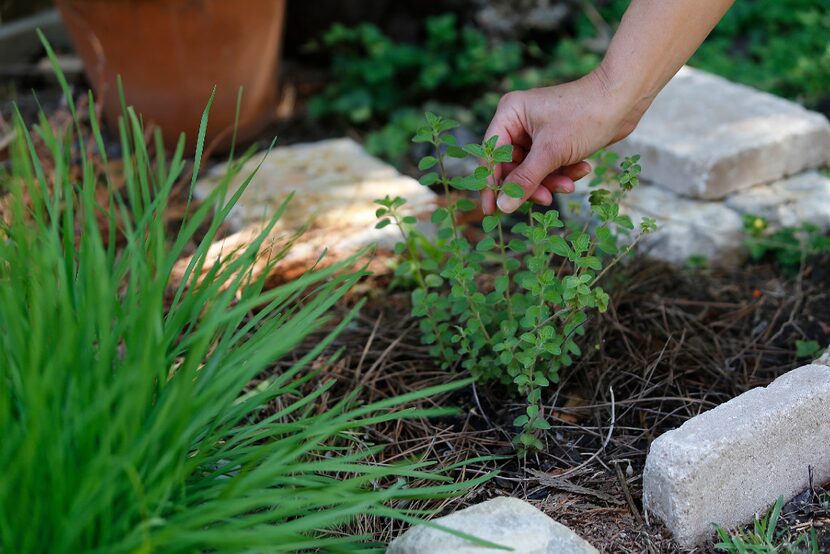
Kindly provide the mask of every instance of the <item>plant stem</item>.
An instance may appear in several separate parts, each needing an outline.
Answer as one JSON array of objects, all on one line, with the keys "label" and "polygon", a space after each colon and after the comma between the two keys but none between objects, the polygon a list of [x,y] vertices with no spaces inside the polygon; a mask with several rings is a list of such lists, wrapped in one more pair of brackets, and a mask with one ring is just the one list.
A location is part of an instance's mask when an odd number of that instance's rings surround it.
[{"label": "plant stem", "polygon": [[510,287],[510,276],[509,269],[507,265],[507,254],[504,242],[503,225],[500,218],[497,226],[498,230],[499,244],[501,252],[501,259],[503,271],[508,280],[508,285],[505,290],[506,299],[508,310],[508,315],[509,321],[513,321],[514,317]]}]

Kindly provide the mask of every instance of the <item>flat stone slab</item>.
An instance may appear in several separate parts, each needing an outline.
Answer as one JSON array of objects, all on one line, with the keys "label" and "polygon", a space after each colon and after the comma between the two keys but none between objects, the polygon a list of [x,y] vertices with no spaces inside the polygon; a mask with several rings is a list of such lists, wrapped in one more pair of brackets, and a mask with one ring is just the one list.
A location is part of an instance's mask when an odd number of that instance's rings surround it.
[{"label": "flat stone slab", "polygon": [[701,542],[713,533],[713,522],[728,528],[747,523],[757,514],[765,511],[782,495],[786,501],[809,486],[809,467],[813,472],[814,482],[822,483],[830,479],[830,366],[811,364],[784,374],[767,387],[753,389],[711,410],[690,419],[679,428],[663,434],[652,443],[644,471],[644,505],[648,513],[664,522],[682,547],[691,547]]},{"label": "flat stone slab", "polygon": [[642,177],[680,194],[694,198],[713,199],[723,198],[732,192],[779,179],[805,170],[830,164],[830,122],[821,114],[807,110],[795,103],[699,70],[684,66],[657,97],[632,135],[611,148],[624,155],[641,154],[643,168]]},{"label": "flat stone slab", "polygon": [[[679,266],[685,265],[693,256],[706,258],[713,265],[728,265],[736,263],[747,256],[743,246],[743,226],[742,217],[721,202],[690,199],[655,185],[644,183],[628,193],[621,203],[621,212],[632,217],[635,225],[644,217],[654,218],[658,225],[657,231],[644,237],[640,244],[641,251],[650,256]],[[563,216],[584,221],[591,212],[588,198],[591,190],[588,177],[577,182],[575,193],[560,197]],[[572,202],[579,203],[579,213],[575,213],[567,207]],[[622,235],[621,242],[625,242],[626,237]]]},{"label": "flat stone slab", "polygon": [[732,194],[726,200],[726,206],[742,214],[762,216],[774,227],[786,227],[797,226],[803,223],[811,223],[825,230],[830,229],[830,177],[815,171],[808,171],[793,177]]},{"label": "flat stone slab", "polygon": [[621,212],[630,215],[636,223],[644,217],[653,217],[657,222],[658,230],[646,236],[641,243],[646,253],[652,257],[680,266],[685,265],[692,257],[704,257],[713,265],[728,265],[736,263],[746,256],[743,247],[743,222],[741,216],[720,202],[693,200],[653,185],[642,185],[628,193],[621,203]]},{"label": "flat stone slab", "polygon": [[[283,278],[293,278],[312,267],[342,260],[373,244],[390,249],[399,238],[398,228],[392,224],[380,230],[375,229],[377,205],[373,201],[387,195],[404,197],[409,201],[404,212],[417,215],[429,215],[437,195],[413,179],[400,173],[393,167],[370,155],[354,140],[343,138],[276,148],[263,160],[264,153],[259,153],[247,162],[229,186],[226,197],[231,197],[261,162],[260,168],[228,216],[227,223],[233,233],[216,242],[211,249],[210,259],[219,259],[243,248],[254,239],[272,215],[293,192],[293,197],[262,249],[263,262],[257,268],[264,268],[268,260],[293,241],[290,251],[273,270]],[[198,200],[205,200],[217,186],[227,171],[227,167],[221,164],[195,183],[194,197]],[[184,260],[177,267],[182,273],[188,260]],[[303,229],[302,236],[295,237]],[[325,253],[323,261],[318,260]]]},{"label": "flat stone slab", "polygon": [[[508,497],[499,497],[434,520],[431,522],[512,549],[514,554],[598,554],[597,550],[567,527],[558,523],[525,501]],[[505,551],[477,545],[471,542],[437,529],[421,525],[413,527],[392,542],[386,554],[476,554],[488,552],[496,553]]]}]

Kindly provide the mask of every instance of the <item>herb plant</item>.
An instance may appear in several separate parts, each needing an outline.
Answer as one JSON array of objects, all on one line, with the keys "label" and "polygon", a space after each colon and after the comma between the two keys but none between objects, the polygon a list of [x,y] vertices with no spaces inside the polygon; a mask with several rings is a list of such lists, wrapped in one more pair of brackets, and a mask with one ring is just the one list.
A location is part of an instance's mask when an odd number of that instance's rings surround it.
[{"label": "herb plant", "polygon": [[[176,183],[184,176],[183,137],[173,157],[145,144],[145,131],[132,108],[119,123],[124,166],[108,163],[91,95],[88,114],[79,114],[59,73],[75,124],[65,131],[51,128],[44,115],[31,133],[18,115],[11,163],[0,204],[0,552],[271,552],[372,550],[371,537],[343,533],[343,525],[363,514],[414,521],[406,499],[450,496],[477,482],[457,483],[430,470],[428,461],[413,459],[394,465],[376,463],[377,446],[369,442],[371,426],[384,421],[446,413],[447,409],[400,410],[407,401],[459,386],[439,387],[361,407],[352,394],[323,411],[317,404],[332,388],[306,366],[320,358],[349,319],[335,326],[309,351],[290,355],[310,333],[326,330],[330,308],[362,275],[338,266],[312,272],[278,288],[265,290],[263,279],[251,279],[261,248],[285,204],[251,245],[209,266],[209,248],[238,195],[224,201],[228,182],[242,165],[236,164],[208,202],[190,208],[180,229],[170,232],[165,215]],[[195,245],[184,279],[175,283],[169,276],[190,243]],[[198,172],[207,119],[206,109],[199,135],[193,180]],[[88,116],[91,133],[77,121]]]},{"label": "herb plant", "polygon": [[[432,145],[435,153],[421,159],[422,185],[443,187],[449,204],[434,211],[431,220],[437,228],[437,240],[433,245],[415,226],[415,217],[403,215],[404,199],[387,197],[378,201],[378,227],[398,225],[402,238],[395,251],[406,260],[396,269],[399,275],[411,274],[417,286],[412,294],[412,314],[419,317],[423,340],[445,368],[461,366],[478,379],[509,384],[527,400],[527,410],[513,422],[522,431],[515,439],[521,450],[542,447],[536,432],[550,427],[541,408],[542,390],[559,380],[560,368],[571,365],[582,352],[577,342],[592,311],[606,311],[610,297],[598,284],[603,275],[633,247],[642,235],[655,229],[653,220],[643,219],[637,235],[625,246],[620,246],[619,235],[635,231],[633,220],[619,212],[619,198],[638,183],[640,168],[635,157],[624,160],[617,178],[618,189],[594,188],[590,195],[590,205],[597,222],[566,226],[556,210],[534,210],[528,203],[521,210],[523,221],[514,221],[502,214],[486,216],[482,222],[483,238],[472,242],[459,222],[461,213],[477,209],[474,202],[450,191],[480,191],[486,188],[520,199],[524,190],[516,183],[494,184],[491,179],[496,164],[512,161],[512,146],[496,146],[498,137],[490,137],[481,144],[458,145],[450,132],[458,123],[427,112],[426,125],[419,129],[413,141]],[[449,178],[443,168],[446,157],[475,157],[483,163],[472,175]]]}]

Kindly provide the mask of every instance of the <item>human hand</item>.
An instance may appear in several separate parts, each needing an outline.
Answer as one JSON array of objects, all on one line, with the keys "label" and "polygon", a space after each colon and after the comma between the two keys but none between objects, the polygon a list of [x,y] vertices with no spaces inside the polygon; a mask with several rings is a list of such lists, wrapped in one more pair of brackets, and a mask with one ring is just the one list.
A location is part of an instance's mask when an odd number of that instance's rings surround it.
[{"label": "human hand", "polygon": [[484,137],[498,136],[498,145],[513,144],[513,162],[497,164],[492,179],[496,182],[515,182],[525,190],[523,198],[513,198],[501,193],[497,200],[493,191],[488,189],[482,190],[482,206],[485,214],[492,214],[497,206],[504,213],[514,212],[527,198],[541,205],[550,205],[553,200],[553,193],[573,193],[575,181],[587,175],[592,169],[585,159],[596,151],[625,137],[635,128],[645,108],[639,109],[630,106],[621,95],[614,95],[603,76],[600,69],[576,81],[555,86],[508,93],[500,101],[495,115]]}]

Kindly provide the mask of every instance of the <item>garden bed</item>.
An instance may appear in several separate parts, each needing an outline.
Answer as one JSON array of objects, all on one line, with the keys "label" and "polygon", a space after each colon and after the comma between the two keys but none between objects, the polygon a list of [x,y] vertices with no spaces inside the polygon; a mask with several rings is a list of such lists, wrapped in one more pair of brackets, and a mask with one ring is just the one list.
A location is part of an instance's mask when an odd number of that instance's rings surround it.
[{"label": "garden bed", "polygon": [[[827,342],[826,314],[830,313],[830,295],[826,288],[830,256],[810,260],[799,278],[787,279],[770,263],[728,271],[700,269],[680,270],[644,259],[633,260],[617,276],[609,312],[598,317],[583,340],[586,356],[564,372],[561,385],[543,401],[553,428],[543,435],[544,450],[519,460],[510,439],[516,433],[510,422],[525,409],[521,401],[498,387],[467,387],[447,397],[425,400],[428,405],[453,405],[461,409],[456,417],[401,423],[375,429],[364,440],[388,446],[379,462],[392,462],[413,456],[425,456],[447,466],[467,458],[489,455],[505,458],[476,465],[482,473],[497,468],[499,475],[460,498],[428,504],[447,512],[500,495],[525,498],[604,552],[675,552],[667,531],[657,522],[645,523],[641,499],[641,474],[650,442],[665,431],[753,387],[767,385],[778,376],[805,363],[794,355],[794,341],[811,338]],[[339,382],[330,403],[359,387],[361,401],[375,401],[459,378],[458,374],[438,369],[420,342],[416,322],[408,316],[408,292],[386,292],[387,279],[380,275],[363,283],[352,295],[352,302],[369,295],[369,303],[337,342],[345,354],[336,364],[321,367],[321,378]],[[815,525],[822,548],[830,547],[830,513],[818,482],[814,491],[804,493],[785,506],[779,529],[797,536]],[[359,521],[360,529],[388,542],[402,531],[402,524],[378,520]],[[712,541],[703,551],[715,552]]]}]

